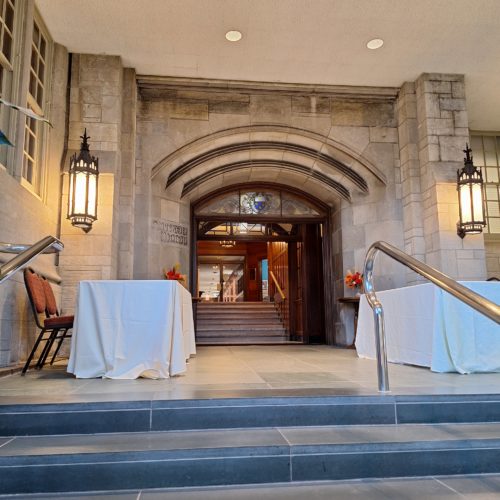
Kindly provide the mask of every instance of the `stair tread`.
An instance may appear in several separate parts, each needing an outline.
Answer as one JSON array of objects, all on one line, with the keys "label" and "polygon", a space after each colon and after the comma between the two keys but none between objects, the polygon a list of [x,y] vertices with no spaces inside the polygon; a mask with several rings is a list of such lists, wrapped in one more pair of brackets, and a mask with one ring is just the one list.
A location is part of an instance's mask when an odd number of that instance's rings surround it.
[{"label": "stair tread", "polygon": [[104,460],[118,459],[121,453],[129,454],[133,452],[174,452],[184,456],[189,456],[188,451],[202,451],[206,456],[206,450],[216,450],[217,455],[221,449],[239,449],[241,454],[248,454],[244,449],[253,448],[270,448],[273,454],[286,454],[290,446],[302,454],[321,452],[326,446],[338,453],[371,450],[397,449],[404,447],[414,449],[435,449],[443,446],[448,447],[468,441],[473,442],[480,447],[495,441],[500,445],[500,423],[481,423],[479,424],[434,424],[418,425],[412,424],[368,425],[340,426],[227,429],[218,430],[174,431],[88,435],[42,436],[17,437],[0,447],[0,464],[4,465],[14,457],[71,456],[73,462],[75,455],[105,455]]}]

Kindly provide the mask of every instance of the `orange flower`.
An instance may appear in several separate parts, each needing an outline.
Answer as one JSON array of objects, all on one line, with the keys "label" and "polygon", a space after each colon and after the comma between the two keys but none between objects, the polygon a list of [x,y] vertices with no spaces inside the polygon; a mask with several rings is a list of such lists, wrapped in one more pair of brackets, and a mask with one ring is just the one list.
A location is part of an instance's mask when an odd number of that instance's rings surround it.
[{"label": "orange flower", "polygon": [[349,270],[348,270],[344,280],[345,284],[350,288],[361,288],[363,284],[363,275],[357,271],[353,273]]}]

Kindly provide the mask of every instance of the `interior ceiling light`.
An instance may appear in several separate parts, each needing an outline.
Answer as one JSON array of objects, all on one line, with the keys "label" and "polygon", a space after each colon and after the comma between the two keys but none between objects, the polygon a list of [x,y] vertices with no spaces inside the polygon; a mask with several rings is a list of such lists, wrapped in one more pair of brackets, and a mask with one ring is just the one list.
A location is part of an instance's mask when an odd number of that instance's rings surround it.
[{"label": "interior ceiling light", "polygon": [[242,33],[239,31],[235,30],[231,30],[226,33],[225,37],[228,41],[235,42],[239,41],[242,37]]},{"label": "interior ceiling light", "polygon": [[382,39],[376,38],[367,42],[367,48],[370,49],[374,50],[379,48],[383,46],[384,42]]}]

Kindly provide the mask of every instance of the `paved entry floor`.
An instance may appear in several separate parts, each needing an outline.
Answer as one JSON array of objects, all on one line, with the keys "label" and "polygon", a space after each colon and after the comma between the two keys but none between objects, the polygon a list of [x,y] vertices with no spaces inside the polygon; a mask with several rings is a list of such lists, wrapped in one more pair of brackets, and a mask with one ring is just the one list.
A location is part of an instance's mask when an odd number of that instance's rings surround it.
[{"label": "paved entry floor", "polygon": [[[199,346],[197,355],[189,360],[187,373],[164,380],[139,379],[135,380],[77,379],[66,372],[66,364],[62,362],[52,367],[46,367],[41,371],[32,370],[25,375],[15,374],[0,379],[0,401],[4,404],[15,403],[103,401],[123,400],[173,399],[244,397],[255,397],[281,395],[378,395],[376,361],[358,358],[354,350],[333,348],[328,346],[275,345],[269,346]],[[434,373],[426,368],[404,365],[388,364],[392,394],[500,394],[500,373],[462,375],[453,373],[445,374]]]}]

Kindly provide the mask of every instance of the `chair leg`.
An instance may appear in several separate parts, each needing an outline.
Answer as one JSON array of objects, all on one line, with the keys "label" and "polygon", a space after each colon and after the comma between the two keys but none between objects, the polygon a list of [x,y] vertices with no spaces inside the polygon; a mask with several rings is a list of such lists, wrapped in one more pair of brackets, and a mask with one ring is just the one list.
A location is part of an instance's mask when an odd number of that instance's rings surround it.
[{"label": "chair leg", "polygon": [[58,353],[64,340],[66,337],[68,330],[68,328],[67,328],[63,330],[62,336],[61,336],[56,349],[54,353],[50,362],[50,365],[54,365],[53,364]]},{"label": "chair leg", "polygon": [[40,356],[36,365],[36,369],[40,370],[41,369],[42,369],[48,356],[59,331],[59,329],[54,329],[47,340],[46,344]]},{"label": "chair leg", "polygon": [[35,343],[33,348],[22,370],[22,374],[24,375],[28,369],[30,364],[39,345],[41,341],[46,330],[43,328],[40,332]]}]

